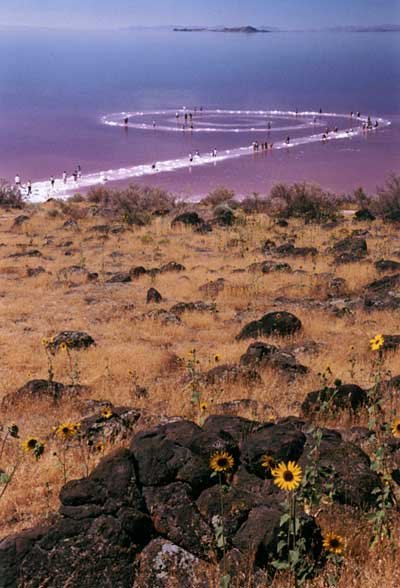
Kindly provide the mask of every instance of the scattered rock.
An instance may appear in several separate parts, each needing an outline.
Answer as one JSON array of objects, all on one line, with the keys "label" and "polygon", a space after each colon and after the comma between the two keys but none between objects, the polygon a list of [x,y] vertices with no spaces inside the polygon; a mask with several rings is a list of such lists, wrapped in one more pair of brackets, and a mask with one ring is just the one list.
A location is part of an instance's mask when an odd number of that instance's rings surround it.
[{"label": "scattered rock", "polygon": [[354,217],[355,221],[374,221],[376,218],[374,214],[367,208],[363,208],[355,212]]},{"label": "scattered rock", "polygon": [[59,349],[62,344],[66,344],[69,349],[79,350],[82,349],[86,349],[95,344],[94,339],[90,335],[85,332],[77,331],[62,331],[54,337],[51,340],[48,345],[49,349],[54,352],[59,350]]},{"label": "scattered rock", "polygon": [[183,224],[189,226],[197,226],[205,224],[205,221],[199,216],[197,212],[193,211],[194,212],[185,212],[175,217],[172,221],[171,225],[174,226],[178,224]]},{"label": "scattered rock", "polygon": [[9,255],[8,257],[12,258],[29,257],[43,257],[42,253],[39,250],[35,249],[25,250],[27,251],[17,252]]},{"label": "scattered rock", "polygon": [[262,273],[281,272],[288,272],[293,271],[291,267],[288,263],[284,262],[277,262],[272,260],[270,261],[266,261],[258,263],[253,263],[248,267],[248,271],[254,272],[257,271],[261,271]]},{"label": "scattered rock", "polygon": [[178,303],[171,307],[169,312],[179,316],[185,312],[191,312],[195,311],[200,312],[217,312],[216,304],[214,303],[209,304],[202,301],[198,301],[196,302],[182,302]]},{"label": "scattered rock", "polygon": [[373,264],[378,271],[383,272],[394,272],[399,270],[400,268],[400,262],[399,262],[392,260],[381,259]]},{"label": "scattered rock", "polygon": [[128,272],[120,272],[113,274],[112,277],[107,280],[107,283],[128,283],[132,281],[132,277],[130,273]]},{"label": "scattered rock", "polygon": [[155,288],[151,287],[147,292],[146,299],[147,304],[151,303],[159,303],[162,301],[162,297],[160,293]]},{"label": "scattered rock", "polygon": [[170,261],[159,268],[160,273],[171,272],[178,272],[185,271],[185,266],[181,264],[174,261]]},{"label": "scattered rock", "polygon": [[203,293],[204,295],[214,299],[218,296],[218,294],[224,290],[225,286],[225,278],[218,278],[217,280],[208,282],[199,287],[199,291]]},{"label": "scattered rock", "polygon": [[365,257],[368,252],[366,240],[362,237],[355,236],[351,236],[337,242],[333,247],[332,250],[335,255],[335,263],[339,264],[355,262],[359,261]]},{"label": "scattered rock", "polygon": [[6,395],[2,402],[2,409],[8,409],[21,403],[29,402],[32,409],[35,407],[35,403],[41,400],[46,400],[56,403],[67,400],[74,400],[90,390],[87,386],[79,385],[68,385],[58,382],[40,379],[37,379],[29,381],[17,390]]},{"label": "scattered rock", "polygon": [[260,319],[249,323],[245,326],[237,337],[237,340],[241,340],[249,338],[257,338],[261,336],[277,335],[278,336],[289,336],[300,330],[302,326],[301,321],[296,316],[289,312],[285,311],[279,312],[272,312],[265,315]]},{"label": "scattered rock", "polygon": [[143,550],[138,558],[136,565],[138,570],[136,578],[132,588],[210,588],[210,575],[207,564],[189,552],[169,541],[162,538],[156,538],[149,543]]},{"label": "scattered rock", "polygon": [[172,325],[181,324],[181,320],[180,317],[164,309],[160,309],[158,310],[153,310],[143,315],[143,318],[148,318],[156,320],[160,320],[162,324],[167,325],[165,326]]},{"label": "scattered rock", "polygon": [[334,411],[349,410],[354,412],[366,405],[368,400],[367,394],[363,389],[356,385],[352,384],[342,384],[333,388],[326,388],[308,393],[302,404],[302,413],[306,416],[310,416],[318,413],[322,410],[328,413],[332,413]]},{"label": "scattered rock", "polygon": [[30,217],[26,215],[19,215],[14,219],[13,226],[14,227],[20,226],[23,224],[27,221],[30,220]]},{"label": "scattered rock", "polygon": [[367,285],[364,291],[364,305],[366,309],[387,310],[394,310],[400,307],[400,273],[386,276]]},{"label": "scattered rock", "polygon": [[27,272],[26,272],[28,277],[34,277],[41,274],[41,273],[45,273],[45,269],[41,266],[39,266],[35,268],[27,268]]},{"label": "scattered rock", "polygon": [[302,256],[304,257],[309,255],[314,256],[318,254],[318,250],[314,247],[296,247],[291,243],[287,243],[279,246],[275,248],[275,254],[282,256]]}]

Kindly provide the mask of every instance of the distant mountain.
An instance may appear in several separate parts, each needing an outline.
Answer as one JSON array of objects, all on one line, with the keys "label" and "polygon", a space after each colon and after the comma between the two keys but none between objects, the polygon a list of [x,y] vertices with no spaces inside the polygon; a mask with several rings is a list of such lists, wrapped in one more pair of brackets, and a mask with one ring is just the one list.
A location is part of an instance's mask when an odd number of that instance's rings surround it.
[{"label": "distant mountain", "polygon": [[219,27],[215,28],[209,27],[174,27],[173,32],[210,32],[233,33],[243,33],[247,34],[262,33],[267,33],[272,31],[266,29],[256,28],[252,26],[243,26],[239,27]]}]

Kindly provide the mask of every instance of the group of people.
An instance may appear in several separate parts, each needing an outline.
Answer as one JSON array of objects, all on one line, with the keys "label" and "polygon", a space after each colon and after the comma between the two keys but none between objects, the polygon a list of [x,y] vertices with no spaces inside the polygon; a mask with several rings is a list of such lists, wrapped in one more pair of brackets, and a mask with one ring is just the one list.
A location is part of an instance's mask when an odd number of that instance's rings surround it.
[{"label": "group of people", "polygon": [[[81,166],[78,164],[72,175],[74,182],[78,181],[82,174]],[[15,177],[14,184],[18,190],[22,190],[23,186],[21,179],[20,173],[17,173]],[[30,196],[32,193],[32,181],[29,179],[26,183],[26,188],[27,196]],[[49,180],[52,191],[55,187],[56,178],[52,175],[51,175]],[[63,184],[66,184],[68,179],[68,175],[65,170],[62,174],[62,180]]]},{"label": "group of people", "polygon": [[274,144],[272,143],[264,142],[254,141],[252,145],[254,153],[255,152],[264,151],[272,149]]}]

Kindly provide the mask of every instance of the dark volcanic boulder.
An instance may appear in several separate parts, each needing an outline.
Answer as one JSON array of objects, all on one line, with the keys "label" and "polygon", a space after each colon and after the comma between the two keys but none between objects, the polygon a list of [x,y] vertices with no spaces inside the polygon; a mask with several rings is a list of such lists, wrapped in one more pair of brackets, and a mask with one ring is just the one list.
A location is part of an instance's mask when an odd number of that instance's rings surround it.
[{"label": "dark volcanic boulder", "polygon": [[132,278],[129,272],[119,272],[114,274],[113,273],[112,277],[107,280],[107,283],[128,283],[132,281]]},{"label": "dark volcanic boulder", "polygon": [[[369,457],[356,445],[343,441],[340,435],[335,431],[330,431],[324,430],[321,442],[318,449],[318,461],[319,467],[332,472],[333,476],[333,481],[334,499],[343,504],[347,504],[363,508],[367,508],[374,505],[376,500],[376,496],[372,490],[379,488],[381,484],[378,476],[375,472],[371,470]],[[304,448],[307,452],[308,447]]]},{"label": "dark volcanic boulder", "polygon": [[276,346],[261,342],[255,342],[250,345],[240,359],[240,364],[246,366],[254,367],[258,367],[268,363],[270,358],[279,350]]},{"label": "dark volcanic boulder", "polygon": [[268,365],[277,369],[279,369],[288,375],[292,376],[298,374],[303,374],[308,372],[308,368],[298,363],[294,354],[285,350],[280,350],[275,346],[259,342],[257,342],[250,345],[247,350],[246,353],[241,356],[240,361],[241,365],[249,366],[255,368],[259,367],[261,368]]},{"label": "dark volcanic boulder", "polygon": [[[48,401],[55,403],[65,400],[75,400],[90,390],[87,386],[79,385],[68,385],[53,381],[36,379],[29,381],[16,391],[12,392],[5,396],[2,402],[2,408],[7,409],[17,405],[20,403],[29,402],[32,411],[35,405],[38,401]],[[43,408],[41,406],[39,410]]]},{"label": "dark volcanic boulder", "polygon": [[146,299],[147,304],[151,303],[159,303],[162,301],[162,297],[160,293],[155,288],[151,287],[147,292]]},{"label": "dark volcanic boulder", "polygon": [[[359,447],[343,440],[339,432],[323,429],[317,448],[309,423],[291,416],[275,424],[254,422],[243,418],[212,415],[201,427],[190,421],[174,420],[135,435],[129,449],[120,449],[103,459],[88,477],[69,481],[60,492],[60,511],[46,527],[41,527],[9,537],[0,542],[0,588],[77,587],[81,588],[184,587],[203,587],[202,578],[224,555],[215,542],[215,528],[222,513],[226,540],[226,564],[239,578],[244,568],[251,574],[273,575],[271,563],[276,557],[284,495],[261,465],[264,455],[269,455],[275,462],[295,460],[305,469],[310,460],[317,460],[317,476],[321,469],[331,474],[327,484],[326,478],[321,477],[322,490],[333,491],[333,500],[362,508],[373,508],[375,499],[374,491],[380,484],[378,476],[371,470],[369,458]],[[314,519],[305,515],[299,507],[300,531],[311,557],[318,562],[321,549],[321,536]],[[233,456],[234,466],[224,478],[223,503],[221,508],[221,488],[216,477],[211,476],[210,457],[217,451],[227,451]],[[195,571],[200,576],[192,581]]]},{"label": "dark volcanic boulder", "polygon": [[400,273],[390,275],[374,281],[367,285],[364,292],[364,305],[366,309],[383,310],[393,310],[400,307]]},{"label": "dark volcanic boulder", "polygon": [[[27,588],[39,588],[46,585],[56,588],[72,587],[91,588],[95,586],[126,588],[132,586],[134,573],[132,561],[141,548],[149,542],[152,532],[152,525],[136,482],[134,463],[131,454],[126,450],[120,450],[103,460],[87,479],[70,482],[61,491],[62,505],[59,518],[52,526],[27,538],[15,536],[0,543],[0,584],[4,588],[23,586]],[[1,583],[6,576],[6,583]]]},{"label": "dark volcanic boulder", "polygon": [[180,302],[171,307],[169,312],[179,316],[185,312],[189,311],[206,312],[216,312],[216,303],[206,303],[202,301],[197,301],[195,302]]},{"label": "dark volcanic boulder", "polygon": [[275,254],[282,256],[293,256],[304,257],[309,255],[314,256],[318,254],[318,250],[314,247],[296,247],[291,243],[286,243],[275,248]]},{"label": "dark volcanic boulder", "polygon": [[84,349],[96,344],[94,340],[90,335],[85,332],[77,331],[62,331],[54,337],[50,341],[48,345],[49,349],[53,351],[57,351],[62,344],[66,344],[69,349],[79,350]]},{"label": "dark volcanic boulder", "polygon": [[395,261],[393,260],[381,259],[374,263],[376,269],[381,272],[394,272],[399,270],[400,268],[400,262]]},{"label": "dark volcanic boulder", "polygon": [[356,385],[352,384],[344,384],[336,387],[326,388],[308,393],[302,404],[302,411],[305,416],[309,416],[317,413],[323,410],[329,413],[340,410],[350,410],[355,412],[360,408],[367,405],[368,398],[367,394],[363,389]]},{"label": "dark volcanic boulder", "polygon": [[185,212],[175,217],[172,221],[171,225],[174,226],[178,224],[182,224],[190,226],[197,226],[201,225],[205,223],[204,219],[199,216],[197,212],[193,211],[194,212]]},{"label": "dark volcanic boulder", "polygon": [[184,549],[165,539],[161,538],[156,538],[149,543],[143,550],[138,558],[136,563],[137,573],[133,588],[210,588],[210,577],[211,571],[208,564]]},{"label": "dark volcanic boulder", "polygon": [[336,243],[333,247],[333,251],[335,254],[335,263],[346,263],[355,262],[360,260],[364,258],[368,253],[367,244],[366,240],[362,237],[354,236],[350,236]]},{"label": "dark volcanic boulder", "polygon": [[261,465],[263,455],[267,455],[272,457],[276,463],[282,461],[286,462],[291,460],[296,461],[301,457],[306,440],[306,436],[296,425],[291,422],[275,424],[270,423],[263,426],[249,435],[244,441],[241,448],[241,459],[249,472],[261,477],[265,477],[265,470]]},{"label": "dark volcanic boulder", "polygon": [[376,218],[374,214],[367,208],[363,208],[355,212],[354,217],[355,220],[360,222],[363,221],[374,221]]},{"label": "dark volcanic boulder", "polygon": [[210,525],[206,523],[192,499],[190,486],[181,482],[177,482],[159,488],[155,487],[146,487],[143,492],[147,507],[152,519],[156,532],[186,550],[199,557],[210,559],[214,549],[214,534]]},{"label": "dark volcanic boulder", "polygon": [[301,321],[296,316],[289,312],[285,311],[279,312],[272,312],[265,315],[260,319],[249,323],[245,326],[237,337],[237,340],[241,340],[249,338],[257,338],[260,336],[276,335],[281,336],[286,336],[291,335],[301,329],[302,325]]}]

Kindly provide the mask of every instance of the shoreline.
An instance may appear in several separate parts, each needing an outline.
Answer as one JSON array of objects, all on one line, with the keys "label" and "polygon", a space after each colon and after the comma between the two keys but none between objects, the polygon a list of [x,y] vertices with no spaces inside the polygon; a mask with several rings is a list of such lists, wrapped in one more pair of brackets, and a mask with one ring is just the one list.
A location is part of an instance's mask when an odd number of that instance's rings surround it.
[{"label": "shoreline", "polygon": [[[65,199],[82,189],[86,190],[97,185],[107,185],[132,178],[152,177],[164,173],[172,173],[179,170],[207,166],[251,155],[254,151],[254,144],[223,150],[215,154],[209,152],[196,156],[189,160],[188,156],[105,170],[84,174],[76,181],[72,178],[68,178],[66,182],[56,178],[55,188],[51,188],[49,180],[34,182],[32,186],[32,194],[29,199],[30,202],[41,202],[53,197]],[[276,117],[290,119],[296,118],[301,124],[296,128],[315,127],[308,119],[322,117],[317,126],[324,126],[323,119],[349,119],[354,122],[354,126],[327,133],[325,137],[321,132],[293,138],[289,142],[281,140],[273,143],[273,148],[270,152],[285,149],[293,149],[300,146],[315,143],[349,139],[367,132],[372,132],[391,125],[391,121],[380,117],[371,117],[374,121],[378,121],[379,128],[366,131],[362,128],[367,124],[368,116],[351,117],[342,113],[322,113],[314,111],[301,111],[303,112],[273,110],[265,111],[261,110],[249,111],[216,109],[204,111],[203,116],[234,116],[238,117],[249,116],[259,119],[263,117]],[[147,130],[154,127],[149,123],[131,121],[132,117],[141,119],[146,116],[171,116],[175,111],[171,110],[165,111],[156,110],[152,111],[139,111],[131,113],[123,112],[110,115],[104,115],[101,119],[101,123],[113,127],[125,127],[124,119],[128,116],[129,122],[127,126],[136,129]],[[185,132],[217,133],[232,132],[236,134],[244,132],[257,134],[266,133],[269,129],[254,124],[247,128],[218,128],[214,125],[209,125],[205,128],[197,128]],[[161,132],[182,132],[180,128],[163,125],[156,128]],[[279,129],[284,130],[295,128],[286,126]],[[24,185],[24,197],[26,190]]]}]

